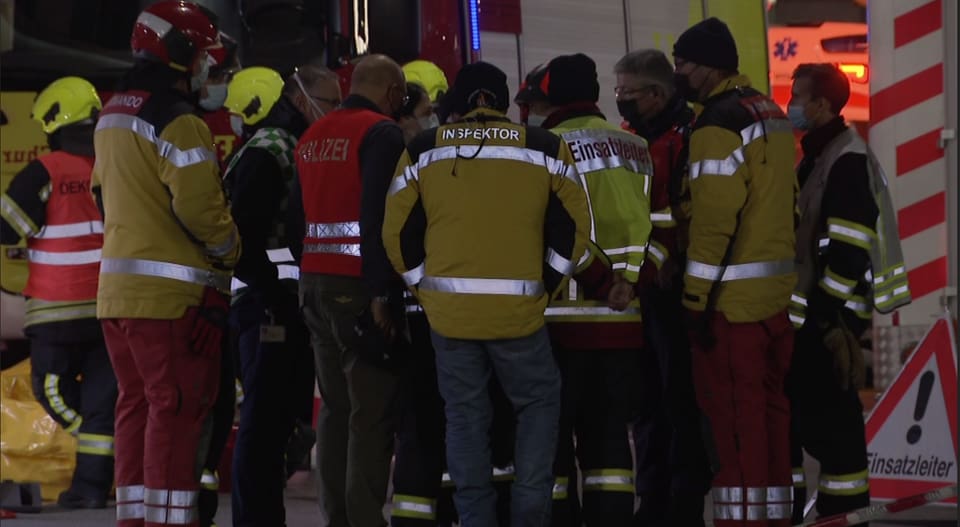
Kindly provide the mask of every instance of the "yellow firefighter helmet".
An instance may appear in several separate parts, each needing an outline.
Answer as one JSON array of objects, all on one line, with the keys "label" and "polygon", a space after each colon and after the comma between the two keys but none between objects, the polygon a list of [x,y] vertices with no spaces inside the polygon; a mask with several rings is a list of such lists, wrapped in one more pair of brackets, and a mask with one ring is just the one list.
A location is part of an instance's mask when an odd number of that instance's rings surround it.
[{"label": "yellow firefighter helmet", "polygon": [[94,119],[102,108],[102,104],[96,90],[92,84],[83,78],[70,76],[59,79],[52,83],[37,96],[32,109],[31,117],[39,122],[44,132],[50,134],[64,126],[75,124]]}]

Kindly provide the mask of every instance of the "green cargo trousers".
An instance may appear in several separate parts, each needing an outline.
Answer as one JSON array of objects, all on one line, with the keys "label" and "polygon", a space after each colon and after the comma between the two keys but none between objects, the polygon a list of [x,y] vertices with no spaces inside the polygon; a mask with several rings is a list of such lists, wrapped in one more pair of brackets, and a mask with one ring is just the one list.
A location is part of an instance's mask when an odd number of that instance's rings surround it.
[{"label": "green cargo trousers", "polygon": [[300,280],[300,301],[305,322],[310,331],[322,402],[317,425],[317,454],[319,503],[321,511],[320,527],[386,527],[383,511],[386,500],[397,413],[395,405],[397,399],[399,379],[397,374],[360,360],[359,347],[362,343],[353,330],[358,315],[369,306],[371,300],[363,282],[358,278],[303,273]]}]

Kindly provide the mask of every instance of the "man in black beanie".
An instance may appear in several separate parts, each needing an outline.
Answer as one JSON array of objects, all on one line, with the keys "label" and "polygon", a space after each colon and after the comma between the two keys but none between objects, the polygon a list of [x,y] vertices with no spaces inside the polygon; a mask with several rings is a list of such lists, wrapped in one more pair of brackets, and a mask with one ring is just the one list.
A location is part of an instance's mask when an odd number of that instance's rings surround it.
[{"label": "man in black beanie", "polygon": [[783,387],[793,348],[793,330],[786,310],[796,281],[794,219],[797,183],[794,174],[794,145],[791,124],[774,101],[751,87],[749,79],[737,73],[738,61],[736,44],[726,25],[714,17],[694,25],[679,37],[674,46],[676,87],[687,100],[704,104],[690,137],[688,177],[689,202],[678,207],[690,217],[683,299],[691,320],[692,361],[698,401],[709,422],[718,467],[712,482],[714,523],[718,527],[775,527],[791,525],[791,468],[789,452],[789,406]]},{"label": "man in black beanie", "polygon": [[[549,525],[554,481],[553,468],[561,398],[561,381],[544,324],[544,309],[585,252],[591,224],[585,196],[579,184],[570,148],[557,136],[544,130],[512,124],[504,114],[510,101],[504,72],[483,62],[465,66],[458,75],[452,93],[452,111],[463,116],[460,121],[421,133],[412,140],[400,160],[387,197],[383,239],[390,261],[420,302],[429,321],[440,393],[445,402],[447,466],[456,489],[454,499],[461,527],[488,527],[496,524],[497,499],[493,483],[490,429],[495,415],[488,385],[494,374],[512,404],[516,426],[515,481],[512,488],[510,526],[541,527]],[[425,514],[431,511],[428,506],[416,508]]]},{"label": "man in black beanie", "polygon": [[[652,178],[652,167],[646,141],[608,122],[597,106],[599,87],[595,62],[584,54],[560,56],[530,72],[516,102],[530,105],[529,122],[542,121],[541,126],[561,136],[572,148],[576,165],[586,190],[592,219],[591,250],[579,258],[570,289],[564,290],[546,310],[548,328],[561,371],[564,393],[557,457],[553,523],[554,527],[581,526],[627,527],[632,523],[634,506],[633,461],[626,428],[633,410],[637,358],[643,338],[640,307],[633,298],[651,229],[649,192]],[[582,476],[582,518],[579,510],[575,453]]]}]

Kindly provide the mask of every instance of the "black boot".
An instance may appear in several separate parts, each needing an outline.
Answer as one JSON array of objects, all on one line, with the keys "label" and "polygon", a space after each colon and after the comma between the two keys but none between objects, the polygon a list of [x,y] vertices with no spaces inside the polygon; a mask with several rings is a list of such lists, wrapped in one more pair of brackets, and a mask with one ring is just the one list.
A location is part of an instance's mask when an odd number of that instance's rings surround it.
[{"label": "black boot", "polygon": [[674,527],[704,527],[704,497],[702,494],[690,493],[677,493],[672,496],[670,506],[667,525]]},{"label": "black boot", "polygon": [[106,508],[106,497],[100,497],[86,496],[69,489],[60,494],[57,501],[58,506],[68,509],[101,509]]},{"label": "black boot", "polygon": [[667,518],[670,501],[667,495],[659,493],[639,494],[639,505],[634,515],[634,527],[667,527]]}]

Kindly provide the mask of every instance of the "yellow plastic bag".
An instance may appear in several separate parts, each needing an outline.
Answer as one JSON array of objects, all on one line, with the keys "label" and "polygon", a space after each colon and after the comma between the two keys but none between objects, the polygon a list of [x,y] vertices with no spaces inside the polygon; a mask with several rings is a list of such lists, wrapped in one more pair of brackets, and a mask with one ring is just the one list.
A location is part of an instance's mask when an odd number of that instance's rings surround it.
[{"label": "yellow plastic bag", "polygon": [[0,373],[0,480],[12,480],[18,482],[40,482],[43,500],[55,500],[61,492],[69,488],[75,464],[76,439],[56,423],[36,400],[31,387],[31,374],[29,360],[24,361]]}]

